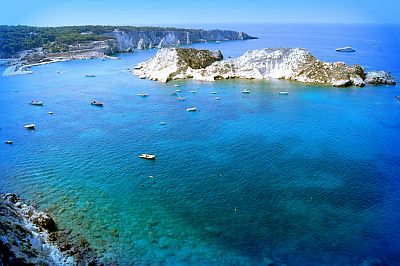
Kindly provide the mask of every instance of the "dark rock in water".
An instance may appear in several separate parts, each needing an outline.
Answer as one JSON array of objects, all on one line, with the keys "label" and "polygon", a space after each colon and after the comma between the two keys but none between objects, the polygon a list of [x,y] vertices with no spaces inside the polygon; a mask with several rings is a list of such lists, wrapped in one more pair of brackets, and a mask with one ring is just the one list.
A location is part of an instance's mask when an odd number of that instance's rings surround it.
[{"label": "dark rock in water", "polygon": [[379,84],[388,85],[394,85],[396,84],[395,80],[391,75],[390,73],[383,71],[370,71],[366,76],[365,81],[366,83],[370,84],[381,85]]},{"label": "dark rock in water", "polygon": [[46,214],[42,212],[38,212],[31,217],[33,224],[34,224],[40,228],[42,228],[47,230],[50,232],[54,231],[56,230],[56,226],[54,220]]}]

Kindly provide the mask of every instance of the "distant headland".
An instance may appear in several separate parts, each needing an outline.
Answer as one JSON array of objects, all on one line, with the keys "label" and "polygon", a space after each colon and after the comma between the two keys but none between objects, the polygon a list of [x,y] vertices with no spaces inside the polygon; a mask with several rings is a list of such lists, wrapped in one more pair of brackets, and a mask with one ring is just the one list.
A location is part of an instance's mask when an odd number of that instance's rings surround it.
[{"label": "distant headland", "polygon": [[10,59],[7,64],[16,66],[6,72],[9,74],[30,74],[29,67],[40,64],[71,60],[89,59],[96,58],[110,59],[112,54],[124,52],[131,52],[135,50],[170,47],[175,47],[186,44],[205,42],[216,42],[232,40],[244,40],[257,38],[242,32],[227,30],[212,30],[152,27],[114,26],[87,26],[40,27],[22,26],[0,26],[0,59]]}]

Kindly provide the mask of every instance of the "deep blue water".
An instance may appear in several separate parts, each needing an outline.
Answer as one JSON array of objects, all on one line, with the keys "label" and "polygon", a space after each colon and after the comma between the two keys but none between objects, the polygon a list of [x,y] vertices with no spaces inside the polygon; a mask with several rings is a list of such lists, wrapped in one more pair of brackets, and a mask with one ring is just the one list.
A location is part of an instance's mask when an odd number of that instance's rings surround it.
[{"label": "deep blue water", "polygon": [[[35,67],[33,75],[0,78],[0,140],[13,139],[14,145],[0,144],[0,191],[18,193],[24,198],[52,211],[60,226],[72,228],[74,233],[84,235],[103,255],[104,262],[116,261],[123,265],[263,265],[272,260],[277,265],[358,265],[376,258],[388,265],[400,265],[400,102],[393,97],[400,94],[400,86],[386,86],[344,89],[282,81],[258,81],[232,80],[207,83],[180,81],[165,84],[139,79],[126,70],[155,54],[155,50],[120,55],[119,61],[73,61]],[[221,49],[225,56],[237,57],[247,50],[268,47],[305,47],[322,60],[362,64],[367,70],[378,69],[391,71],[400,81],[400,27],[387,25],[270,25],[223,25],[219,27],[245,31],[261,38],[254,40],[192,45],[199,48]],[[169,93],[176,89],[172,84],[179,84],[186,101],[181,103]],[[157,161],[142,161],[137,156],[144,152],[157,154]],[[333,49],[349,45],[357,49],[357,53],[337,53]],[[94,98],[106,102],[103,108],[92,107],[89,103]],[[33,131],[24,130],[23,124],[35,122],[37,129]],[[27,105],[33,99],[44,101],[44,107]],[[197,113],[186,113],[186,107],[198,107]],[[136,96],[141,91],[149,93],[147,99]],[[251,90],[250,95],[241,95],[244,88]],[[277,95],[282,90],[289,91],[289,96]],[[96,78],[85,78],[84,74],[95,74]],[[197,89],[196,95],[188,92]]]}]

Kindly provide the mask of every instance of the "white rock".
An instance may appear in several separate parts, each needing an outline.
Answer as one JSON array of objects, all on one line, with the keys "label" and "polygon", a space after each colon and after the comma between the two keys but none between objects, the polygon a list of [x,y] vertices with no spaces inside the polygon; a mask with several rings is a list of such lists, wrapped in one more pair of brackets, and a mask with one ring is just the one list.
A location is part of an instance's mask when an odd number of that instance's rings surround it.
[{"label": "white rock", "polygon": [[180,48],[167,48],[159,50],[157,54],[148,61],[140,63],[135,69],[134,73],[141,77],[145,77],[149,79],[164,82],[175,79],[182,79],[191,78],[201,81],[213,81],[219,79],[237,78],[250,79],[286,79],[304,82],[327,84],[335,86],[347,86],[351,85],[364,86],[365,84],[363,80],[364,71],[359,65],[347,66],[343,62],[329,63],[323,62],[318,60],[305,49],[299,48],[291,48],[265,49],[249,51],[238,58],[221,61],[216,60],[212,64],[197,68],[191,67],[193,61],[204,61],[203,54],[195,51],[202,51],[192,49],[188,52],[182,53]]}]

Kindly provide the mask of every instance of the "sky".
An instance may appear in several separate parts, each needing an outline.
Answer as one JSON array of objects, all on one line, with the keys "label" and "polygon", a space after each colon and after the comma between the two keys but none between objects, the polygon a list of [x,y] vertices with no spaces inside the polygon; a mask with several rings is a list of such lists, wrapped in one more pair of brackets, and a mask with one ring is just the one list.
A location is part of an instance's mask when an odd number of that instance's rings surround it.
[{"label": "sky", "polygon": [[133,0],[0,0],[0,25],[23,25],[46,26],[79,25],[99,24],[104,25],[143,25],[164,26],[222,23],[391,23],[400,24],[400,18],[398,14],[400,8],[400,0],[334,0],[330,1],[324,0],[277,0],[273,1],[267,0],[200,0],[196,1],[184,0],[143,0],[139,1]]}]

